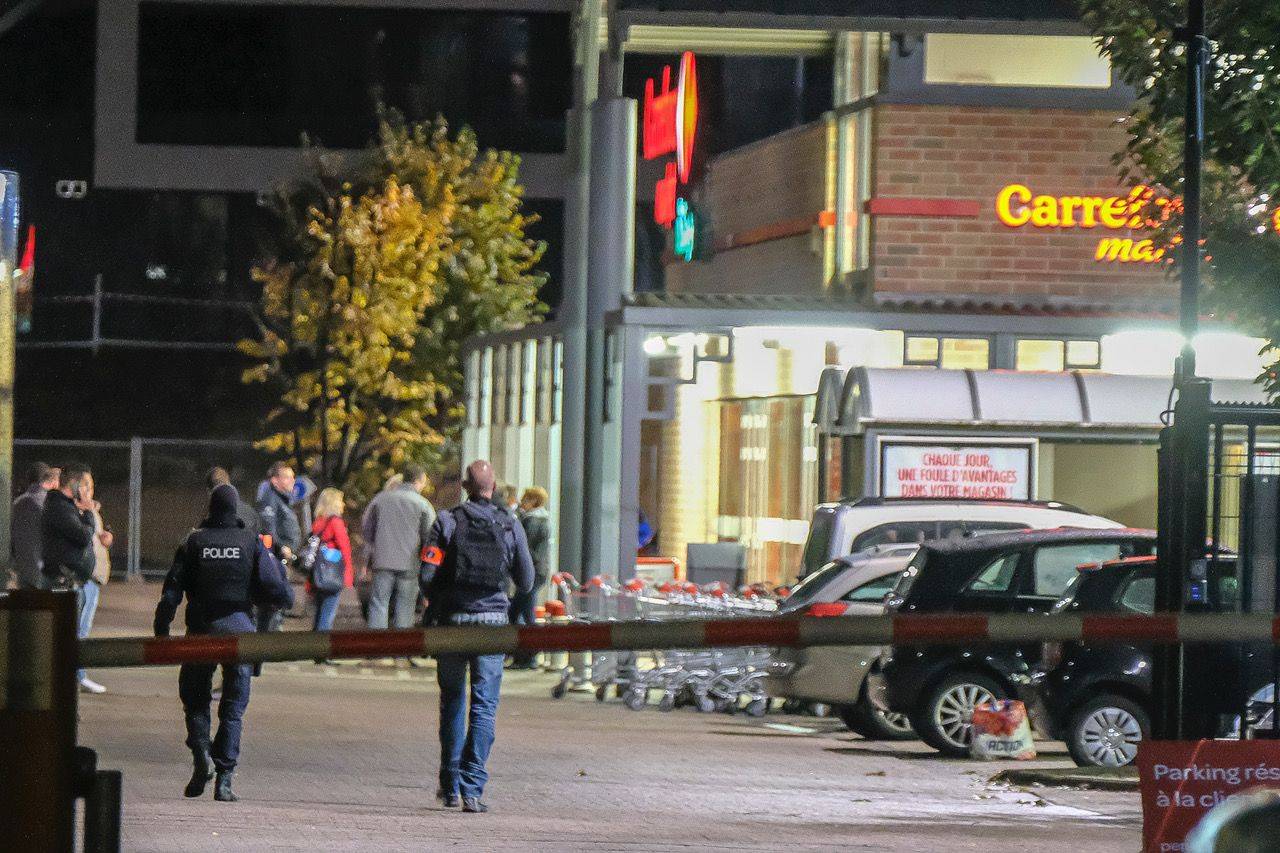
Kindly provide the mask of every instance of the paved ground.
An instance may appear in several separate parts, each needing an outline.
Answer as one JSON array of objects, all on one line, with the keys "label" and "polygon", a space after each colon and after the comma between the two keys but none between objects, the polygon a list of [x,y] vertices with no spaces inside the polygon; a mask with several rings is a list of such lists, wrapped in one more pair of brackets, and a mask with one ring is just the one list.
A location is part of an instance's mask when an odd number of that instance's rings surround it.
[{"label": "paved ground", "polygon": [[[854,737],[829,720],[773,715],[760,720],[690,712],[627,711],[615,702],[599,706],[589,694],[572,694],[561,702],[549,699],[550,675],[509,672],[501,711],[487,816],[445,812],[434,804],[436,693],[428,670],[368,671],[307,665],[273,665],[253,684],[236,805],[180,798],[189,769],[172,668],[96,672],[111,692],[81,699],[81,741],[99,750],[101,766],[125,770],[125,848],[130,851],[283,850],[619,850],[754,849],[909,851],[1132,851],[1141,844],[1137,794],[1035,789],[1026,791],[986,783],[1003,765],[940,760],[917,745],[872,744]],[[104,615],[106,633],[136,633],[140,607],[124,604],[145,592],[117,589]],[[1060,750],[1051,749],[1045,766],[1067,764]]]}]

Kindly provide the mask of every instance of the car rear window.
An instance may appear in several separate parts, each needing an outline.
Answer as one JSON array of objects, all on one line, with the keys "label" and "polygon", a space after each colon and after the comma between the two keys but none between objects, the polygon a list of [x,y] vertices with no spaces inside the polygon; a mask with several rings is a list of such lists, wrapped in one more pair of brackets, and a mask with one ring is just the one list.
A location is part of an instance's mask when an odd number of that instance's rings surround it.
[{"label": "car rear window", "polygon": [[859,586],[844,595],[841,600],[848,602],[880,602],[894,589],[901,573],[893,573],[873,580]]},{"label": "car rear window", "polygon": [[872,528],[854,537],[849,553],[856,553],[876,545],[906,543],[918,543],[938,537],[939,522],[935,521],[890,522]]},{"label": "car rear window", "polygon": [[836,513],[826,511],[821,511],[816,513],[811,523],[802,558],[801,577],[807,576],[823,567],[831,558],[830,544],[835,524]]},{"label": "car rear window", "polygon": [[1021,552],[1014,552],[997,557],[978,573],[969,586],[969,591],[984,593],[1004,593],[1010,590],[1016,577],[1017,569],[1021,556]]},{"label": "car rear window", "polygon": [[1121,607],[1136,613],[1150,615],[1155,613],[1155,577],[1136,575],[1127,581],[1118,596],[1118,602]]},{"label": "car rear window", "polygon": [[1094,542],[1042,546],[1036,549],[1033,565],[1033,586],[1035,595],[1059,597],[1077,575],[1077,567],[1084,564],[1103,563],[1118,559],[1122,553],[1121,544],[1117,542]]},{"label": "car rear window", "polygon": [[830,562],[823,566],[817,571],[807,576],[793,588],[786,600],[788,610],[807,603],[816,597],[825,586],[839,576],[849,566],[839,562]]}]

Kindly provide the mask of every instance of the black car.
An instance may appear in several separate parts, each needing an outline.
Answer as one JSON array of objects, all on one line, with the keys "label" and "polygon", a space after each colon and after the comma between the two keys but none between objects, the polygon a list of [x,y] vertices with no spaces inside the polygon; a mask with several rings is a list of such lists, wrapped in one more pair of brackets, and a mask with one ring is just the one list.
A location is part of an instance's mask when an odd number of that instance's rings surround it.
[{"label": "black car", "polygon": [[[1044,643],[1041,664],[1027,677],[1019,679],[1018,691],[1027,705],[1036,728],[1045,735],[1065,741],[1072,757],[1079,766],[1124,766],[1135,761],[1139,742],[1150,735],[1150,719],[1155,706],[1152,694],[1153,645],[1147,644],[1106,643],[1094,645],[1078,643]],[[1080,572],[1053,610],[1059,613],[1077,612],[1151,614],[1155,612],[1156,568],[1154,557],[1125,559]],[[1214,684],[1198,683],[1197,687],[1221,719],[1221,734],[1225,735],[1238,725],[1238,698],[1242,672],[1246,674],[1255,705],[1251,722],[1260,722],[1268,711],[1269,688],[1261,687],[1269,681],[1271,657],[1268,647],[1202,645],[1186,647],[1185,655],[1208,657]],[[1235,555],[1227,554],[1207,563],[1206,580],[1216,588],[1213,599],[1204,603],[1223,612],[1239,611],[1240,598]]]},{"label": "black car", "polygon": [[[1155,550],[1156,532],[1147,530],[1059,528],[982,536],[971,540],[925,543],[887,600],[886,611],[899,614],[974,613],[996,614],[1049,612],[1075,577],[1081,564],[1100,564],[1126,557],[1150,554]],[[994,698],[1008,698],[1015,694],[1014,677],[1028,675],[1040,659],[1040,644],[953,645],[893,646],[882,658],[879,672],[871,676],[871,695],[878,706],[887,711],[907,714],[921,739],[944,754],[959,756],[968,754],[973,707]]]}]

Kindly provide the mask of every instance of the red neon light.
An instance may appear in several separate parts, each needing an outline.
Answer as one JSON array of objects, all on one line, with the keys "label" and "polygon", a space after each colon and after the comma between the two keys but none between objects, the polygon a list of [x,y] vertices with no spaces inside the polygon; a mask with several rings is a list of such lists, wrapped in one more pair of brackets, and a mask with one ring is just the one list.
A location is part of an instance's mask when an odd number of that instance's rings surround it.
[{"label": "red neon light", "polygon": [[675,90],[671,86],[671,68],[663,68],[661,91],[655,91],[655,81],[651,78],[646,81],[642,120],[642,151],[645,159],[653,159],[674,153],[677,159],[677,174],[680,184],[689,181],[697,131],[698,101],[696,62],[693,52],[685,52],[681,57]]},{"label": "red neon light", "polygon": [[664,177],[657,182],[655,188],[654,217],[655,222],[669,229],[674,223],[676,216],[677,180],[677,168],[675,163],[667,163]]},{"label": "red neon light", "polygon": [[669,66],[663,68],[662,91],[655,95],[653,78],[646,80],[643,110],[643,157],[650,160],[675,152],[677,145],[676,123],[679,91],[671,89],[671,70]]}]

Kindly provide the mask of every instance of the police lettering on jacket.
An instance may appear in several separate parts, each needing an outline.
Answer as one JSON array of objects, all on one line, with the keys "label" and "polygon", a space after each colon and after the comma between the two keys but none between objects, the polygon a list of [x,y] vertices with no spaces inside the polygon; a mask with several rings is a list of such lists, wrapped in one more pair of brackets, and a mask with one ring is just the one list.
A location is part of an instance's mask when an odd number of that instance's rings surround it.
[{"label": "police lettering on jacket", "polygon": [[240,560],[242,553],[241,547],[203,547],[200,554],[201,559],[220,560]]}]

